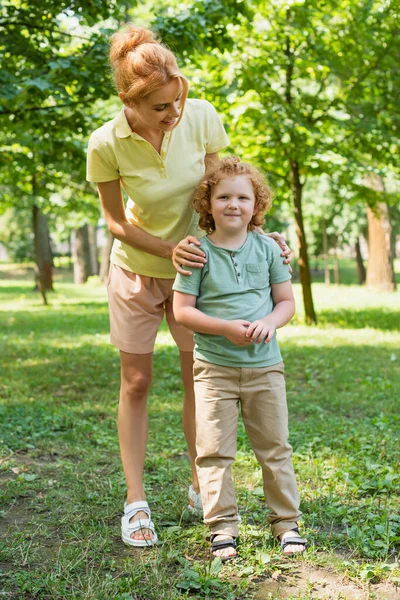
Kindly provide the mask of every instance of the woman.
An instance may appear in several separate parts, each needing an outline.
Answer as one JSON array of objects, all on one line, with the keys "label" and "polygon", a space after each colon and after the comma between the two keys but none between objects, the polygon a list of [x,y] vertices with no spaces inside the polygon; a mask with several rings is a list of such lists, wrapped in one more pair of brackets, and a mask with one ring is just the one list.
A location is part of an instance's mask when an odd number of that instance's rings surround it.
[{"label": "woman", "polygon": [[[189,489],[190,509],[201,511],[201,499],[195,465],[195,429],[193,381],[193,335],[175,321],[172,310],[172,284],[181,264],[201,268],[205,261],[203,253],[189,243],[198,243],[197,217],[192,207],[192,195],[208,164],[218,159],[218,152],[228,145],[228,139],[215,109],[207,101],[188,99],[188,83],[178,68],[174,55],[155,39],[151,31],[130,25],[127,29],[115,34],[111,41],[110,59],[119,96],[124,106],[117,116],[94,132],[89,140],[87,180],[96,183],[108,228],[116,239],[112,250],[108,289],[110,315],[111,341],[120,351],[121,367],[121,386],[118,419],[118,431],[122,463],[127,485],[127,497],[122,522],[122,541],[133,546],[152,546],[158,541],[142,482],[148,427],[146,404],[152,377],[152,356],[157,330],[165,313],[172,336],[179,348],[184,393],[183,426],[189,452],[192,474],[192,484]],[[129,199],[125,210],[120,187],[126,191]],[[284,255],[288,256],[289,252],[285,244]]]}]

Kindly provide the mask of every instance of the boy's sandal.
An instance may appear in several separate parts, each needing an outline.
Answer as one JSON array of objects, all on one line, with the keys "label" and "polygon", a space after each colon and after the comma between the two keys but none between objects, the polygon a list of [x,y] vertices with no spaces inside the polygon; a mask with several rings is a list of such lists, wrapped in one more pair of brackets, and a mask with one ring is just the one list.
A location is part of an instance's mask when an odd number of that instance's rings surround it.
[{"label": "boy's sandal", "polygon": [[[282,535],[282,539],[280,540],[280,544],[282,552],[284,552],[285,548],[289,545],[295,545],[304,546],[304,549],[306,549],[308,545],[308,543],[307,539],[301,537],[293,536],[289,536],[283,537],[287,531],[280,535]],[[289,530],[294,532],[299,533],[299,529],[297,528],[293,528],[295,529]],[[290,553],[292,554],[284,553],[289,556],[293,554],[301,554],[296,552],[297,553]]]},{"label": "boy's sandal", "polygon": [[221,534],[215,534],[210,536],[211,546],[211,554],[216,558],[220,558],[222,562],[225,562],[233,559],[237,557],[237,553],[230,556],[216,556],[213,552],[227,548],[232,548],[236,550],[237,546],[235,538],[229,537],[220,541],[214,541],[215,537]]},{"label": "boy's sandal", "polygon": [[197,516],[203,516],[203,507],[202,503],[201,494],[195,492],[192,485],[190,485],[189,488],[188,492],[188,496],[189,500],[193,502],[193,505],[189,504],[188,506],[188,510]]},{"label": "boy's sandal", "polygon": [[[124,505],[124,514],[121,519],[121,525],[122,539],[125,544],[136,547],[150,547],[155,545],[158,541],[158,537],[155,531],[154,523],[151,520],[151,512],[148,503],[145,501],[139,501]],[[135,539],[130,536],[137,531],[142,531],[148,529],[154,534],[152,538]],[[131,521],[131,520],[137,513],[142,511],[148,515],[148,519],[139,519]]]}]

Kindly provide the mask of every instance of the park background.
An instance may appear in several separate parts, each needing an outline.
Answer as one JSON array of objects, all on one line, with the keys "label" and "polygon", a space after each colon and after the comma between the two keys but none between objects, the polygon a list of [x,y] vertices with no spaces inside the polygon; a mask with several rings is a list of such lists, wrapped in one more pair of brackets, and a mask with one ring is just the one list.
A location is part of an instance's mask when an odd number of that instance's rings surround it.
[{"label": "park background", "polygon": [[[340,0],[331,2],[218,0],[148,2],[51,0],[27,3],[5,0],[0,11],[0,239],[1,405],[0,454],[1,510],[0,586],[6,598],[175,600],[181,598],[307,600],[313,598],[390,600],[400,597],[399,548],[400,544],[399,487],[400,295],[396,288],[400,273],[399,130],[400,49],[398,2]],[[303,531],[311,543],[304,559],[284,559],[265,525],[261,475],[241,425],[235,474],[242,523],[239,560],[227,565],[210,561],[204,527],[184,511],[190,471],[180,424],[182,395],[177,351],[164,324],[158,336],[154,362],[154,383],[149,401],[150,435],[145,482],[162,543],[150,552],[123,548],[119,538],[119,519],[124,497],[124,482],[118,454],[116,427],[119,369],[117,351],[108,344],[108,322],[105,285],[111,241],[105,229],[95,187],[85,181],[85,153],[89,134],[120,110],[107,61],[108,36],[127,21],[152,27],[176,54],[190,83],[192,96],[212,101],[222,118],[232,144],[228,151],[261,167],[274,190],[274,206],[265,228],[284,232],[294,253],[293,270],[298,314],[278,335],[286,366],[292,442],[304,513]]]}]

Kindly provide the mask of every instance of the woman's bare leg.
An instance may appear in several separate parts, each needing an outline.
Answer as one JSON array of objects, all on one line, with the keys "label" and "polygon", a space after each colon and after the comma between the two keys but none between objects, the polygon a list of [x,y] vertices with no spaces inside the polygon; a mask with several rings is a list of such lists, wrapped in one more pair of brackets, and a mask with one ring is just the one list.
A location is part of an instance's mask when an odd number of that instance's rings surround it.
[{"label": "woman's bare leg", "polygon": [[181,371],[182,378],[184,389],[184,397],[183,414],[182,418],[184,434],[187,443],[192,474],[193,489],[197,494],[200,490],[197,473],[195,464],[196,454],[195,403],[193,379],[193,352],[186,352],[180,351]]},{"label": "woman's bare leg", "polygon": [[[118,430],[121,458],[127,486],[127,504],[146,499],[143,484],[143,473],[148,434],[147,400],[152,378],[152,354],[132,354],[120,351],[121,367],[121,385],[118,418]],[[131,534],[134,539],[150,539],[154,536],[150,530],[146,529]],[[143,512],[138,512],[131,520],[147,519],[149,517]]]}]

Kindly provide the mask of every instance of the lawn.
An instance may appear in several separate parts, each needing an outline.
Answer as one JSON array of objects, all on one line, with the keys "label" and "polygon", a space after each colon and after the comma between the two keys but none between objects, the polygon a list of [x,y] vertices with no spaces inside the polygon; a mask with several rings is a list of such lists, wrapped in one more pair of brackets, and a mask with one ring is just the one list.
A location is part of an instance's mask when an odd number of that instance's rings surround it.
[{"label": "lawn", "polygon": [[132,550],[120,542],[120,515],[124,499],[124,480],[120,465],[115,424],[119,381],[118,352],[108,344],[108,322],[105,287],[94,278],[85,286],[73,286],[69,273],[57,272],[55,292],[49,294],[50,307],[43,307],[25,270],[0,265],[0,328],[1,350],[0,391],[0,434],[1,530],[0,587],[5,598],[156,600],[201,599],[308,600],[313,598],[391,600],[400,597],[400,466],[400,294],[373,294],[356,285],[330,286],[317,282],[313,287],[319,326],[306,327],[302,321],[300,287],[295,284],[299,313],[289,325],[278,333],[286,368],[291,438],[304,515],[302,530],[311,543],[304,557],[295,560],[283,557],[266,527],[260,470],[241,426],[239,430],[238,453],[234,473],[242,522],[240,534],[240,559],[222,566],[219,560],[210,561],[205,527],[185,511],[190,472],[180,423],[182,395],[177,351],[165,326],[159,332],[154,360],[154,383],[149,401],[150,441],[146,462],[145,484],[161,542],[154,550]]}]

